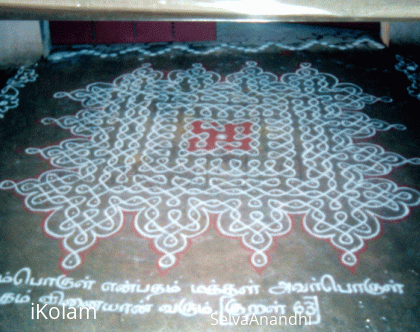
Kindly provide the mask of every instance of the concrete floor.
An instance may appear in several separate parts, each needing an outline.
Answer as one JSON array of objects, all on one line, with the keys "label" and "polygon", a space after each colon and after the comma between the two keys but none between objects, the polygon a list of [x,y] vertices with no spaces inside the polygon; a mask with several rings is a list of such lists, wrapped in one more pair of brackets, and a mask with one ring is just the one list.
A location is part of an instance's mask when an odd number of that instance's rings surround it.
[{"label": "concrete floor", "polygon": [[[419,245],[420,225],[419,121],[416,115],[419,105],[414,87],[416,78],[415,58],[408,60],[412,50],[404,49],[303,52],[269,47],[252,52],[240,48],[208,46],[165,49],[164,44],[139,56],[139,52],[96,55],[55,56],[21,72],[2,107],[8,109],[0,123],[0,249],[0,331],[217,331],[230,330],[281,331],[415,331],[419,323]],[[95,307],[97,318],[86,317],[86,311],[79,317],[80,307]],[[312,325],[299,326],[299,314],[306,317]]]}]

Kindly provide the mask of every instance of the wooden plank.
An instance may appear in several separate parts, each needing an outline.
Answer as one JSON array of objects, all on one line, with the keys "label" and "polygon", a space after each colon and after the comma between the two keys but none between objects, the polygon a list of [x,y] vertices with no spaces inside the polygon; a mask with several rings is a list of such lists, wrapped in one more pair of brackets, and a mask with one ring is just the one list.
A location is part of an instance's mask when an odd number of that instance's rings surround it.
[{"label": "wooden plank", "polygon": [[216,24],[213,22],[176,22],[174,28],[174,41],[180,41],[178,42],[187,41],[207,41],[216,40]]},{"label": "wooden plank", "polygon": [[98,44],[104,44],[127,43],[135,43],[134,28],[134,22],[119,22],[111,21],[109,22],[94,22],[95,26],[95,36],[96,34],[95,43]]},{"label": "wooden plank", "polygon": [[183,41],[207,41],[216,39],[216,26],[215,22],[162,22],[100,21],[96,22],[64,21],[51,21],[50,27],[51,29],[52,42],[54,45],[75,44],[99,44],[132,43],[164,42]]},{"label": "wooden plank", "polygon": [[55,21],[51,21],[50,26],[51,40],[54,45],[77,44],[90,44],[94,42],[94,39],[92,22],[88,21],[70,22],[72,21],[65,22]]},{"label": "wooden plank", "polygon": [[135,42],[141,43],[154,42],[168,42],[173,41],[172,26],[172,22],[135,22]]}]

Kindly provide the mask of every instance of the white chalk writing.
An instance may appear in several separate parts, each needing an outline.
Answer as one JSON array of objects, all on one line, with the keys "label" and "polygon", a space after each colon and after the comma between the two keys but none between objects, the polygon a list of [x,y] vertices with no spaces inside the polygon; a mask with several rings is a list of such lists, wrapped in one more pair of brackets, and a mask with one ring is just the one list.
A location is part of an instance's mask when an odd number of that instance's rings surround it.
[{"label": "white chalk writing", "polygon": [[404,294],[404,285],[390,280],[389,283],[383,284],[372,282],[370,278],[365,279],[363,282],[341,284],[336,282],[333,276],[325,274],[317,282],[317,279],[313,278],[313,282],[305,283],[280,281],[277,286],[269,288],[268,292],[271,294],[278,295],[296,293],[315,293],[320,292],[329,293],[352,294],[367,294],[376,296],[387,293]]},{"label": "white chalk writing", "polygon": [[218,295],[234,296],[247,294],[250,295],[258,295],[259,293],[260,285],[248,285],[236,287],[235,284],[229,284],[219,285],[214,283],[208,286],[204,285],[197,285],[193,284],[189,287],[191,287],[191,293],[195,294]]},{"label": "white chalk writing", "polygon": [[125,293],[123,294],[132,293],[151,293],[145,298],[148,299],[153,296],[167,293],[169,294],[173,293],[177,293],[181,291],[181,288],[177,285],[178,281],[174,281],[174,285],[154,284],[149,284],[143,285],[135,283],[130,283],[129,281],[125,281],[125,282],[121,284],[114,282],[106,282],[102,283],[101,287],[101,291],[106,292]]},{"label": "white chalk writing", "polygon": [[32,277],[32,272],[29,267],[25,267],[18,270],[15,274],[11,274],[8,270],[4,275],[0,274],[0,284],[11,284],[15,286],[23,285],[30,286],[38,286],[55,287],[62,290],[66,290],[75,288],[79,288],[87,290],[91,290],[96,281],[91,280],[89,276],[86,276],[85,279],[75,280],[73,278],[62,275],[55,277],[48,277],[36,278]]}]

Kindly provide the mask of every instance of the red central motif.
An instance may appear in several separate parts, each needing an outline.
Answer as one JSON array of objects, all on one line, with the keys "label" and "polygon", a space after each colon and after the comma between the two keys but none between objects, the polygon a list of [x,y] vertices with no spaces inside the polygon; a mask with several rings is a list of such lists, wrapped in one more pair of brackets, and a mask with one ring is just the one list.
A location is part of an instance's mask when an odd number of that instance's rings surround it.
[{"label": "red central motif", "polygon": [[[188,140],[189,144],[188,151],[193,152],[200,149],[209,150],[214,150],[217,146],[216,142],[220,142],[223,144],[223,148],[228,151],[236,149],[247,151],[251,150],[250,142],[253,140],[249,137],[239,139],[234,137],[240,134],[241,136],[250,135],[252,122],[246,122],[238,124],[227,124],[223,127],[216,122],[212,122],[211,125],[216,128],[202,128],[204,121],[195,121],[191,123],[193,127],[192,133],[198,135],[206,132],[208,136],[205,140],[206,144],[203,147],[198,144],[201,140],[199,137],[195,137]],[[217,128],[223,128],[222,130],[218,130]],[[237,128],[242,128],[242,130],[237,130]]]}]

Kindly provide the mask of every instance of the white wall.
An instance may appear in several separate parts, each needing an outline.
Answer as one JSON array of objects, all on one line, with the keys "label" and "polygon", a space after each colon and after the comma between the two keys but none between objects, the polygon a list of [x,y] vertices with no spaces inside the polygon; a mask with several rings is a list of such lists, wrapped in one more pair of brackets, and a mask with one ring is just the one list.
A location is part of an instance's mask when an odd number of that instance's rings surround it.
[{"label": "white wall", "polygon": [[0,20],[0,66],[16,66],[25,64],[29,64],[38,60],[43,55],[44,51],[42,42],[40,25],[39,21],[8,21]]},{"label": "white wall", "polygon": [[391,45],[395,44],[400,45],[409,45],[407,44],[416,45],[420,45],[420,22],[392,22],[390,25],[390,39]]}]

